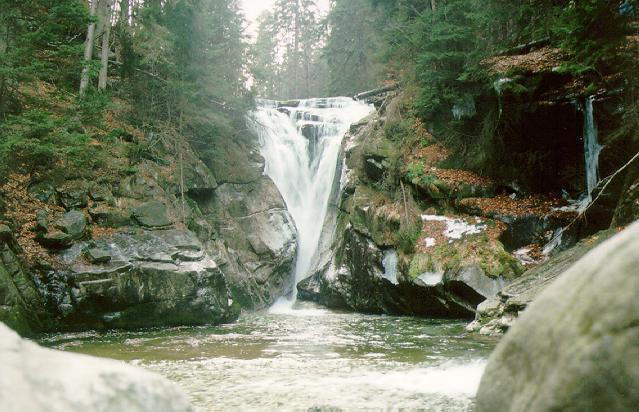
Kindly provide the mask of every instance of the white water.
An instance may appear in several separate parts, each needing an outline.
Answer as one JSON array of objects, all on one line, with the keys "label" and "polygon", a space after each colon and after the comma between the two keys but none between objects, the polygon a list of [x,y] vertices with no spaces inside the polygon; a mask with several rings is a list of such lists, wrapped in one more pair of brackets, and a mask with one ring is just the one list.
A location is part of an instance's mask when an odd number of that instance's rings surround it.
[{"label": "white water", "polygon": [[[592,194],[594,190],[600,182],[599,167],[599,156],[603,147],[598,143],[598,131],[594,114],[594,105],[593,107],[594,96],[590,96],[585,100],[584,109],[584,122],[583,131],[584,153],[586,189],[579,199],[566,206],[554,209],[556,210],[584,212],[593,201]],[[543,254],[547,256],[560,246],[562,242],[563,228],[559,228],[555,233],[551,239],[544,247]]]},{"label": "white water", "polygon": [[584,128],[583,132],[584,138],[585,167],[586,173],[586,194],[587,204],[592,201],[592,193],[599,182],[599,157],[602,147],[598,142],[598,132],[595,120],[593,104],[594,97],[591,96],[586,99],[584,111]]},{"label": "white water", "polygon": [[[310,275],[312,260],[317,250],[333,184],[342,140],[351,124],[360,120],[372,112],[373,107],[346,97],[301,100],[298,107],[287,107],[288,114],[278,111],[276,103],[271,101],[259,101],[257,110],[252,114],[250,123],[260,139],[260,150],[266,164],[264,173],[273,180],[281,193],[296,225],[298,237],[298,249],[294,274],[295,284]],[[286,311],[291,309],[296,297],[296,287],[291,297],[281,299],[273,306],[272,311]]]}]

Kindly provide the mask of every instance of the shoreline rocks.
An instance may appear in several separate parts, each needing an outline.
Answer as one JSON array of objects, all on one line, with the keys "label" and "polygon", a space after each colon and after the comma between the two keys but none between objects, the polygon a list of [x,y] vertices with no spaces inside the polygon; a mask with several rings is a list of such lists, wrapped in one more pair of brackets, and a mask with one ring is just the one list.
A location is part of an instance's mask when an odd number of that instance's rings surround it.
[{"label": "shoreline rocks", "polygon": [[634,411],[639,403],[639,274],[639,222],[589,252],[542,292],[527,308],[502,340],[491,356],[477,395],[477,411],[600,411]]},{"label": "shoreline rocks", "polygon": [[164,378],[147,371],[128,365],[122,362],[43,348],[34,343],[21,338],[16,333],[0,322],[0,357],[2,361],[2,372],[0,376],[0,410],[13,411],[46,412],[114,411],[185,412],[193,410],[187,397],[181,388]]}]

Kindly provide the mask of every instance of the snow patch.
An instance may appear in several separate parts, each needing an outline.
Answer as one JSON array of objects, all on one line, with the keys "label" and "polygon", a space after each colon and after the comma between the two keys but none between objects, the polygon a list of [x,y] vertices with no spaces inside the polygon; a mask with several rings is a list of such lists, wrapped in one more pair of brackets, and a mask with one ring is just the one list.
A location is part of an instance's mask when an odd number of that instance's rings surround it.
[{"label": "snow patch", "polygon": [[483,224],[481,224],[481,219],[476,219],[477,224],[470,224],[463,219],[455,219],[444,216],[432,215],[421,215],[422,221],[437,221],[446,222],[447,226],[443,233],[448,239],[458,240],[465,236],[481,233],[487,227]]}]

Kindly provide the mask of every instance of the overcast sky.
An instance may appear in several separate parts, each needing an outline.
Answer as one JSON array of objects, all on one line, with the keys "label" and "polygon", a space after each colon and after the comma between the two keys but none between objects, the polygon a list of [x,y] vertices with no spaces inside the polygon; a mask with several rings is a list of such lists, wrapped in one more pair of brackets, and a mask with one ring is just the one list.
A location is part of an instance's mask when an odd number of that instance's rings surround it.
[{"label": "overcast sky", "polygon": [[[249,28],[249,34],[255,33],[256,29],[256,21],[261,13],[272,8],[276,0],[241,0],[240,2],[244,11],[246,17],[250,25]],[[321,10],[324,12],[328,11],[329,5],[329,0],[317,0],[317,3]]]}]

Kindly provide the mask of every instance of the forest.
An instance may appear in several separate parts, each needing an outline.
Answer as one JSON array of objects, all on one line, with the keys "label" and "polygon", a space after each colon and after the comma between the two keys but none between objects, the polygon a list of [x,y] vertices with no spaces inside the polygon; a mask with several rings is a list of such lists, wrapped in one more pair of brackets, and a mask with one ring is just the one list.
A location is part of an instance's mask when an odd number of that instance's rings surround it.
[{"label": "forest", "polygon": [[0,370],[0,409],[34,411],[141,410],[266,410],[631,411],[639,404],[639,277],[639,88],[639,2],[627,0],[0,0]]}]

